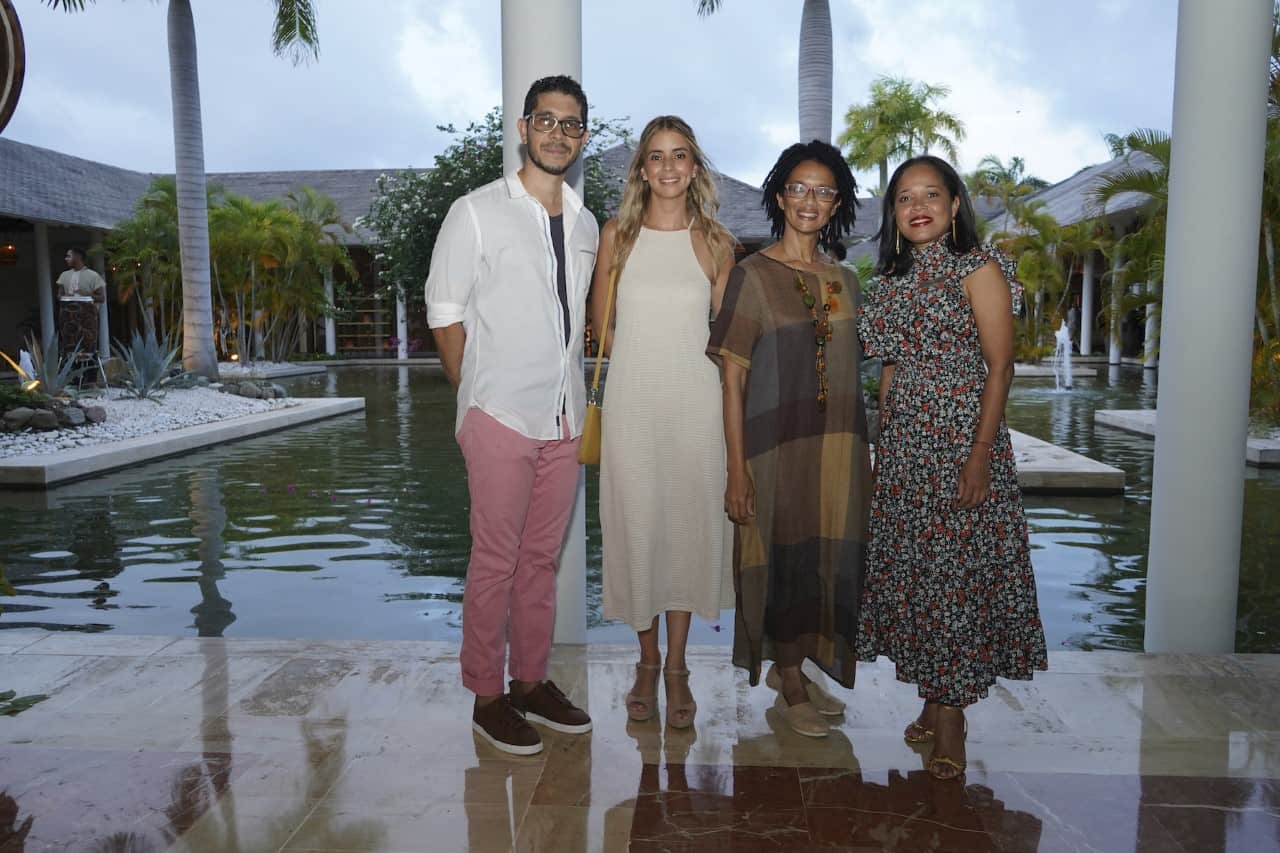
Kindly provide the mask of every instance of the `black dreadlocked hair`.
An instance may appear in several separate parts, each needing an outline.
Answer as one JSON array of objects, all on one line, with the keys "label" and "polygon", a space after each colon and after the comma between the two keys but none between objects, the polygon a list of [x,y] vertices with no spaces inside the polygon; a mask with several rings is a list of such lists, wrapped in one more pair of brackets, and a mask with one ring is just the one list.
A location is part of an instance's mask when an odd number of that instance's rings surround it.
[{"label": "black dreadlocked hair", "polygon": [[771,222],[771,233],[776,238],[781,238],[785,225],[785,216],[777,197],[784,194],[784,186],[793,170],[803,162],[812,161],[827,167],[835,177],[838,196],[829,221],[820,234],[819,243],[827,247],[852,231],[856,217],[856,208],[859,203],[856,197],[857,184],[848,164],[836,147],[815,138],[810,142],[793,144],[783,151],[764,182],[762,205]]}]

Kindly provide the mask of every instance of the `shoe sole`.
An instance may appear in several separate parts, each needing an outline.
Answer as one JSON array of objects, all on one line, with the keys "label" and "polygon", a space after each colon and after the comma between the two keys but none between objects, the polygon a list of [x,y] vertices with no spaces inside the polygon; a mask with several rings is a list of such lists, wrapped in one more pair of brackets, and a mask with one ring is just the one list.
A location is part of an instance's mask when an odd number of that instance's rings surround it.
[{"label": "shoe sole", "polygon": [[824,738],[829,736],[829,730],[820,733],[816,732],[804,731],[791,725],[791,730],[795,733],[806,737],[815,738]]},{"label": "shoe sole", "polygon": [[521,745],[505,743],[494,737],[477,723],[473,722],[472,729],[493,747],[508,754],[526,756],[540,753],[544,747],[541,742],[529,745]]},{"label": "shoe sole", "polygon": [[554,721],[532,712],[524,712],[526,721],[541,725],[558,732],[568,734],[584,734],[592,731],[592,724],[589,720],[586,724],[571,725]]},{"label": "shoe sole", "polygon": [[[846,706],[842,704],[838,710],[820,708],[814,698],[813,694],[808,692],[806,685],[806,692],[809,696],[811,702],[814,702],[815,708],[819,714],[829,717],[836,717],[843,716],[846,710]],[[781,681],[776,675],[776,670],[771,668],[766,675],[765,682],[765,686],[781,694]]]}]

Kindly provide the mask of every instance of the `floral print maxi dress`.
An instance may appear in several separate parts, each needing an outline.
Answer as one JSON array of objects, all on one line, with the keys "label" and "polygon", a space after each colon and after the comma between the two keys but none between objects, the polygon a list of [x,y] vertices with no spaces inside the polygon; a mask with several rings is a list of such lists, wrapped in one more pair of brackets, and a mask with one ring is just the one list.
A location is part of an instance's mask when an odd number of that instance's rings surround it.
[{"label": "floral print maxi dress", "polygon": [[959,475],[975,437],[986,373],[975,319],[961,283],[965,276],[994,260],[1011,285],[1015,313],[1019,310],[1022,289],[1009,258],[994,246],[983,245],[964,255],[953,254],[942,241],[916,253],[912,268],[902,275],[877,279],[860,319],[860,332],[867,356],[878,356],[896,366],[882,412],[875,488],[871,510],[869,558],[862,599],[858,654],[865,661],[884,654],[896,663],[898,680],[916,684],[922,699],[964,706],[986,696],[996,677],[1029,680],[1034,670],[1047,668],[1047,655],[1029,552],[1027,528],[1009,432],[1002,418],[990,452],[991,496],[973,510],[956,506]]}]

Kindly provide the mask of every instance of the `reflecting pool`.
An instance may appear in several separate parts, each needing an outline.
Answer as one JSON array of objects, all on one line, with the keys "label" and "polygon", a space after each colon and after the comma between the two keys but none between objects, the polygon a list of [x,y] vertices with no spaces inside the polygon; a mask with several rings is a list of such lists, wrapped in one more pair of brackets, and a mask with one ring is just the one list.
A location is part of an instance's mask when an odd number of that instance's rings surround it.
[{"label": "reflecting pool", "polygon": [[[453,398],[442,376],[427,367],[339,367],[283,382],[296,396],[366,396],[366,412],[146,465],[43,493],[0,493],[0,558],[19,595],[1,599],[0,627],[132,633],[354,639],[458,639],[461,589],[469,545],[464,465],[452,438]],[[1124,498],[1027,497],[1027,505],[1041,605],[1051,648],[1140,650],[1154,441],[1093,424],[1094,409],[1154,406],[1155,387],[1134,367],[1107,379],[1079,380],[1073,392],[1054,392],[1051,383],[1015,383],[1009,407],[1010,426],[1126,470],[1129,486]],[[1247,472],[1238,650],[1280,652],[1280,470]],[[588,477],[588,623],[591,640],[626,640],[628,629],[600,622],[600,549],[593,468]],[[694,642],[728,642],[732,623],[695,625]]]}]

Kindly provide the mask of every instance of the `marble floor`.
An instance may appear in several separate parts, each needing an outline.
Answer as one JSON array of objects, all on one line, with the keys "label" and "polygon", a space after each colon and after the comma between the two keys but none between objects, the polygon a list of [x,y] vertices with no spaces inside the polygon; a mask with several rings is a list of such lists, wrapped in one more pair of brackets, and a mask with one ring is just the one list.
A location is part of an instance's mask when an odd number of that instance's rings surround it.
[{"label": "marble floor", "polygon": [[0,692],[49,693],[49,699],[0,723],[0,853],[44,851],[254,853],[258,851],[638,851],[950,851],[1250,853],[1280,849],[1280,656],[1147,656],[1105,652],[1057,653],[1035,682],[1003,682],[969,714],[969,770],[962,782],[936,783],[923,770],[926,753],[903,742],[899,732],[918,708],[911,688],[896,682],[889,664],[862,667],[846,713],[827,740],[802,739],[783,726],[770,690],[750,687],[719,646],[691,651],[692,683],[700,708],[693,732],[626,722],[623,705],[635,652],[619,645],[555,649],[551,676],[595,719],[595,732],[581,737],[548,734],[541,756],[507,758],[476,738],[469,728],[470,697],[458,686],[456,646],[440,643],[287,641],[32,633],[0,630]]}]

